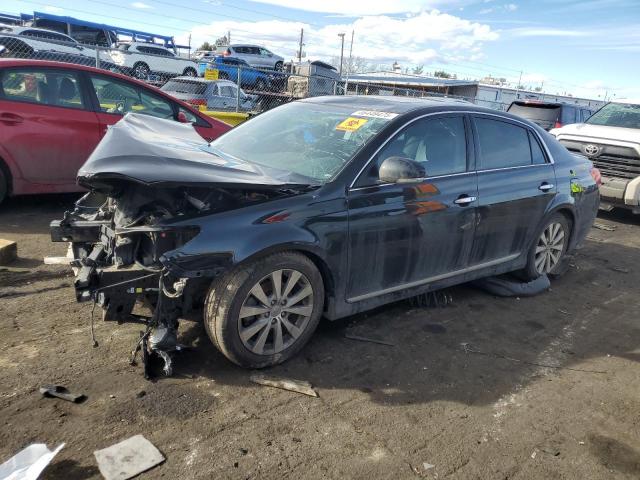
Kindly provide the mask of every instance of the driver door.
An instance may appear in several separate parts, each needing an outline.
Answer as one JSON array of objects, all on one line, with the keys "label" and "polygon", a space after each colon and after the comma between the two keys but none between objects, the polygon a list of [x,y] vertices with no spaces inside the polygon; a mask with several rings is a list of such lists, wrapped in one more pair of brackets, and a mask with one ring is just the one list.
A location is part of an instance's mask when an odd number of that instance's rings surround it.
[{"label": "driver door", "polygon": [[174,120],[176,112],[173,104],[167,100],[147,89],[112,77],[95,74],[88,74],[89,81],[96,105],[96,111],[100,124],[100,132],[101,138],[106,133],[108,126],[115,124],[127,113],[131,112],[145,114],[161,118]]},{"label": "driver door", "polygon": [[[429,283],[462,273],[467,266],[474,239],[477,196],[477,177],[473,163],[473,148],[468,120],[462,115],[438,115],[416,120],[399,132],[380,150],[360,175],[348,192],[349,238],[349,259],[347,301],[353,302]],[[381,183],[378,172],[383,160],[393,156],[399,156],[421,163],[426,172],[426,178],[396,183]]]}]

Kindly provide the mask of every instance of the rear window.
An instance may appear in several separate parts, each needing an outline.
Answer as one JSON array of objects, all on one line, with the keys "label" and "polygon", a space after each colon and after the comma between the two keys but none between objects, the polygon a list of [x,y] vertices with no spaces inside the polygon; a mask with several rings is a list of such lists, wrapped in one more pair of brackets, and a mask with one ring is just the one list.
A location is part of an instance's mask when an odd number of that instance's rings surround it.
[{"label": "rear window", "polygon": [[511,113],[532,121],[541,121],[555,123],[558,119],[561,110],[560,106],[545,104],[530,104],[512,103],[507,111]]},{"label": "rear window", "polygon": [[507,168],[528,165],[532,165],[532,153],[527,130],[521,127],[506,122],[476,117],[475,121],[479,144],[479,152],[481,169],[488,169]]},{"label": "rear window", "polygon": [[562,125],[572,124],[580,121],[576,117],[577,109],[573,107],[567,107],[562,108],[561,121]]},{"label": "rear window", "polygon": [[205,93],[207,87],[206,83],[202,82],[183,80],[177,80],[169,80],[161,89],[168,92],[174,92],[187,94],[202,95]]}]

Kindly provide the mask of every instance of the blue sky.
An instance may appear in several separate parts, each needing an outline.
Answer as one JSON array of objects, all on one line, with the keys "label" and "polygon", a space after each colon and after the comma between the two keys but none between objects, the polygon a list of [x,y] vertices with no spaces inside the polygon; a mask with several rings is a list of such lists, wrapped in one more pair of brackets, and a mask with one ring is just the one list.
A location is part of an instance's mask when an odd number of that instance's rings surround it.
[{"label": "blue sky", "polygon": [[567,93],[594,98],[615,97],[640,97],[640,0],[540,0],[536,1],[492,0],[314,0],[55,0],[32,1],[3,0],[0,10],[8,13],[45,11],[157,33],[173,35],[185,44],[190,34],[194,45],[214,40],[230,29],[233,41],[260,43],[289,59],[295,55],[301,27],[305,30],[305,51],[308,58],[326,59],[338,55],[340,46],[338,33],[355,31],[353,55],[367,59],[371,67],[389,65],[396,61],[406,68],[424,64],[425,72],[443,68],[462,78],[478,78],[489,74],[517,82],[522,71],[522,83],[532,87],[541,86],[550,93]]}]

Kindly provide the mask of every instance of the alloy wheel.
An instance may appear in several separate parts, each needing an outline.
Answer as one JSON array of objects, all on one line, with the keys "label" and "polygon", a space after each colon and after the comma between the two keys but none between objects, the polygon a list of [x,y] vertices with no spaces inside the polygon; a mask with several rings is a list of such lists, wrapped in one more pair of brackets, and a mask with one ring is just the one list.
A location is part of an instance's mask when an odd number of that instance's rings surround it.
[{"label": "alloy wheel", "polygon": [[252,353],[259,355],[271,355],[279,353],[293,345],[303,333],[308,325],[313,312],[314,296],[313,287],[305,275],[295,269],[282,269],[265,276],[251,288],[240,309],[238,320],[238,328],[241,341]]},{"label": "alloy wheel", "polygon": [[542,233],[536,246],[535,253],[535,266],[536,270],[540,275],[550,273],[559,263],[563,254],[566,237],[562,224],[555,222],[549,224]]}]

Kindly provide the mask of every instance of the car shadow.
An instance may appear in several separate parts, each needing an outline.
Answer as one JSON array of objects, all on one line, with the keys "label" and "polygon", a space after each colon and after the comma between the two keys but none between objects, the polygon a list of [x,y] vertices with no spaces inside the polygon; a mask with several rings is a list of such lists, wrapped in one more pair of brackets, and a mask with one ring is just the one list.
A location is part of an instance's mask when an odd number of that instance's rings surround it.
[{"label": "car shadow", "polygon": [[[497,298],[465,285],[450,289],[454,304],[445,308],[413,308],[406,300],[335,322],[323,321],[310,342],[299,354],[284,364],[264,370],[268,374],[309,381],[322,393],[338,389],[365,392],[376,402],[391,405],[422,403],[445,399],[472,405],[493,403],[503,396],[543,375],[569,368],[580,375],[599,376],[608,374],[595,359],[612,355],[632,360],[640,359],[632,352],[640,346],[640,325],[634,320],[633,309],[639,314],[634,285],[640,281],[640,255],[637,249],[611,244],[590,241],[576,257],[574,265],[564,277],[553,282],[551,290],[532,298]],[[250,387],[249,376],[252,372],[233,365],[212,346],[200,323],[182,325],[182,341],[195,347],[175,361],[175,373],[193,377],[204,376],[222,384]],[[634,259],[625,273],[601,267],[602,261],[622,258]],[[385,341],[391,345],[348,339],[347,334]]]}]

